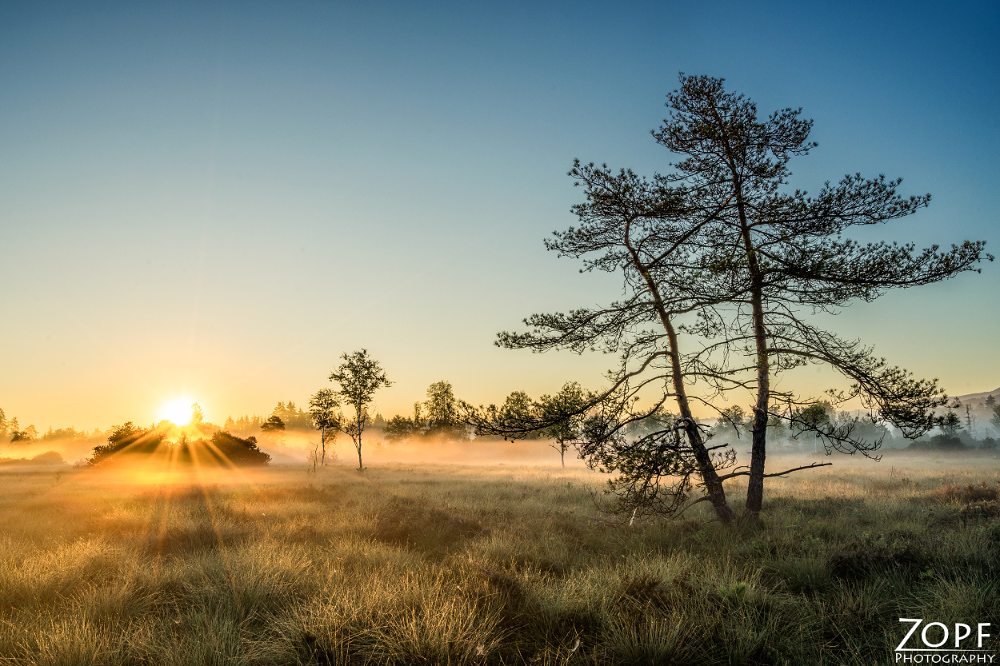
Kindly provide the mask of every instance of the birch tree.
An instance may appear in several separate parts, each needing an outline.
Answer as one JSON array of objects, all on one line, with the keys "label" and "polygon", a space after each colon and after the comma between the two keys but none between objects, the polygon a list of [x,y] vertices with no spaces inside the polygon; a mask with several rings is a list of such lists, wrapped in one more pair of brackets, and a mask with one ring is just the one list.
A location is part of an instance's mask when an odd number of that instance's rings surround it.
[{"label": "birch tree", "polygon": [[354,416],[345,422],[343,429],[351,438],[356,448],[359,461],[359,471],[363,471],[362,442],[363,431],[371,422],[369,407],[373,400],[375,392],[380,388],[391,386],[392,382],[388,380],[378,361],[371,358],[365,348],[351,353],[342,354],[343,363],[330,376],[330,380],[338,383],[340,387],[335,396],[344,404],[351,406],[354,410]]}]

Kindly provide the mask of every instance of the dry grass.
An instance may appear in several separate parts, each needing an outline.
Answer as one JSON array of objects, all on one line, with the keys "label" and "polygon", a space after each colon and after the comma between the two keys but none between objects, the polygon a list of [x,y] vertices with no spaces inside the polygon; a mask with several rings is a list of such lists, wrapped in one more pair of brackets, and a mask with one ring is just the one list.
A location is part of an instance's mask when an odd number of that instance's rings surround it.
[{"label": "dry grass", "polygon": [[22,664],[867,664],[890,663],[902,617],[930,617],[946,623],[1000,620],[1000,524],[995,513],[1000,466],[994,459],[969,464],[900,456],[798,474],[770,484],[763,529],[723,529],[695,509],[680,522],[641,521],[631,527],[600,512],[591,495],[602,486],[601,476],[576,467],[381,465],[359,474],[345,465],[310,474],[291,466],[235,475],[205,473],[197,480],[134,469],[122,474],[21,467],[0,474],[0,660]]}]

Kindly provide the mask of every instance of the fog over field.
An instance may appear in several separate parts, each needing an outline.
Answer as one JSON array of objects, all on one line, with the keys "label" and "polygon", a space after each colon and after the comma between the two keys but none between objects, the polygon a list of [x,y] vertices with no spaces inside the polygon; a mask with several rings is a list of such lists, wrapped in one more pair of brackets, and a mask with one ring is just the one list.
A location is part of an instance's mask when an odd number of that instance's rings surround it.
[{"label": "fog over field", "polygon": [[859,2],[458,3],[53,3],[0,1],[0,663],[36,666],[788,666],[1000,663],[1000,267],[1000,209],[992,203],[1000,176],[1000,4]]}]

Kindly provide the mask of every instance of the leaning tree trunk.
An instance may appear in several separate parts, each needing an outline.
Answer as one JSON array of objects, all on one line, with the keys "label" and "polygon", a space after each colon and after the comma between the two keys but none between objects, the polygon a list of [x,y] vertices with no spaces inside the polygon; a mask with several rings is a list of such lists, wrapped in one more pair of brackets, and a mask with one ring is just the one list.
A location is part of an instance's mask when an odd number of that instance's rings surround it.
[{"label": "leaning tree trunk", "polygon": [[642,276],[653,299],[655,311],[667,334],[669,347],[667,353],[670,360],[674,391],[681,417],[685,424],[685,431],[704,485],[706,494],[716,513],[718,520],[724,524],[729,524],[734,520],[735,516],[726,499],[722,481],[716,469],[691,412],[684,385],[676,332],[665,307],[657,285],[648,269],[642,262],[637,252],[632,246],[629,235],[632,222],[628,222],[625,229],[625,244],[629,251],[633,265]]},{"label": "leaning tree trunk", "polygon": [[675,329],[661,306],[663,313],[661,318],[666,329],[670,346],[669,356],[671,363],[675,394],[681,416],[684,421],[686,433],[705,487],[705,491],[716,513],[717,518],[724,524],[730,524],[735,516],[726,499],[723,484],[712,461],[690,409],[682,376]]}]

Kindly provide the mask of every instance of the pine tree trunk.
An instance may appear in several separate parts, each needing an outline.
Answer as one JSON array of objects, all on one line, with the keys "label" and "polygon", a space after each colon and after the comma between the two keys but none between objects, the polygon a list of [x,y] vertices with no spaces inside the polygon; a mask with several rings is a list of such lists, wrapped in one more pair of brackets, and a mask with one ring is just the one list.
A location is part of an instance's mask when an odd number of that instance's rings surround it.
[{"label": "pine tree trunk", "polygon": [[755,257],[751,254],[750,266],[752,275],[751,298],[754,335],[757,352],[757,399],[754,408],[751,455],[745,511],[742,521],[749,523],[758,523],[762,507],[766,454],[766,440],[770,393],[769,388],[770,373],[766,331],[764,326],[761,281]]},{"label": "pine tree trunk", "polygon": [[762,505],[764,472],[766,455],[766,436],[769,402],[769,359],[763,313],[763,277],[751,232],[744,198],[743,181],[736,157],[727,137],[728,129],[716,113],[721,138],[726,154],[726,158],[731,174],[731,183],[736,202],[742,240],[744,245],[750,281],[753,329],[756,350],[757,388],[757,399],[754,409],[751,456],[746,506],[742,520],[751,523],[758,523]]},{"label": "pine tree trunk", "polygon": [[757,523],[762,506],[764,473],[766,457],[766,436],[770,396],[769,389],[769,359],[763,311],[763,278],[746,215],[742,194],[741,184],[734,168],[734,185],[741,228],[741,233],[746,253],[751,282],[750,286],[754,337],[756,350],[757,388],[757,398],[754,410],[750,467],[745,511],[742,520],[749,523]]},{"label": "pine tree trunk", "polygon": [[667,354],[670,360],[673,385],[677,403],[682,419],[685,423],[685,431],[697,464],[707,496],[715,511],[719,521],[728,525],[734,520],[735,514],[728,505],[723,485],[691,412],[687,397],[680,360],[676,331],[665,308],[656,283],[648,269],[641,261],[629,238],[631,222],[625,228],[625,244],[630,253],[633,265],[641,274],[654,301],[654,308],[667,334],[669,347]]},{"label": "pine tree trunk", "polygon": [[681,374],[680,360],[676,350],[676,332],[669,320],[665,324],[671,348],[670,358],[672,366],[674,387],[681,416],[685,423],[685,432],[699,468],[706,494],[716,513],[717,518],[724,524],[730,524],[736,516],[728,505],[723,484],[715,468],[696,423],[692,416]]}]

